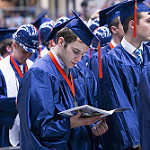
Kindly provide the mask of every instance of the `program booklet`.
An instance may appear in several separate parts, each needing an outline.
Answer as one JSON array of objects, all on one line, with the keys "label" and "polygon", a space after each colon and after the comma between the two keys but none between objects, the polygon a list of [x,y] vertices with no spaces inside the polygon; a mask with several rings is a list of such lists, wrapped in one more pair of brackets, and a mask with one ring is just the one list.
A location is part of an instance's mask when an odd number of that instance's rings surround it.
[{"label": "program booklet", "polygon": [[107,116],[112,115],[114,113],[121,112],[126,110],[130,110],[132,108],[117,108],[109,111],[101,109],[91,106],[87,105],[82,105],[84,106],[80,106],[69,109],[58,113],[58,114],[63,115],[72,116],[76,114],[77,114],[78,111],[82,112],[82,116],[81,114],[82,117],[98,116],[104,117]]}]

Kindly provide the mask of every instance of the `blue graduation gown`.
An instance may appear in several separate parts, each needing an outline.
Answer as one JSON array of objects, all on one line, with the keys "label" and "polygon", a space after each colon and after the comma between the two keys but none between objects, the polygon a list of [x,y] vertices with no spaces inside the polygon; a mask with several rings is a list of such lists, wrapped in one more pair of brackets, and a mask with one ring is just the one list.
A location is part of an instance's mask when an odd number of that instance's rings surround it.
[{"label": "blue graduation gown", "polygon": [[[96,80],[98,80],[99,76],[99,63],[98,56],[98,52],[96,52],[90,59],[88,65],[88,70],[89,68],[92,72],[93,70],[93,72],[95,76]],[[101,58],[103,58],[111,49],[112,48],[108,45],[107,45],[101,49]]]},{"label": "blue graduation gown", "polygon": [[[75,150],[79,149],[88,150],[95,149],[96,143],[95,137],[92,135],[90,126],[83,126],[71,129],[70,124],[70,118],[58,114],[58,112],[74,107],[73,98],[71,91],[68,85],[65,80],[55,66],[52,61],[48,54],[47,54],[35,63],[32,67],[26,74],[23,78],[20,88],[19,93],[17,98],[18,102],[17,108],[20,116],[21,124],[20,123],[21,140],[20,144],[22,150],[45,150],[49,149],[66,150]],[[97,89],[95,81],[92,75],[87,71],[85,75],[78,71],[78,68],[74,67],[71,71],[73,78],[76,98],[79,106],[87,104],[91,105],[96,106],[97,93],[96,92]]]},{"label": "blue graduation gown", "polygon": [[144,44],[143,59],[143,63],[140,65],[137,59],[135,58],[127,52],[126,52],[124,48],[119,44],[104,57],[103,58],[102,62],[103,74],[103,78],[98,80],[98,107],[104,109],[109,110],[120,107],[126,107],[131,108],[131,110],[123,112],[124,113],[117,113],[109,117],[107,117],[107,121],[109,128],[109,129],[103,137],[104,141],[104,149],[109,150],[118,150],[127,148],[136,145],[140,144],[139,123],[138,124],[137,106],[138,102],[136,98],[137,86],[139,82],[139,74],[140,74],[143,67],[143,66],[147,65],[150,60],[150,55],[148,47]]},{"label": "blue graduation gown", "polygon": [[148,65],[144,68],[140,77],[139,88],[139,96],[141,104],[140,106],[141,106],[139,110],[139,118],[140,126],[141,142],[141,146],[142,150],[149,150],[150,148],[150,144],[149,140],[150,134],[150,116],[149,118],[150,114],[150,64]]},{"label": "blue graduation gown", "polygon": [[[16,98],[17,97],[7,97],[7,88],[5,79],[3,74],[1,70],[0,71],[0,107],[1,105],[0,110],[0,147],[4,147],[11,146],[10,142],[9,141],[9,129],[13,128],[12,127],[17,114],[18,113],[15,102]],[[21,78],[18,73],[14,66],[13,66],[11,62],[10,63],[15,73],[17,80],[18,78],[19,83],[21,82]],[[16,63],[18,64],[17,61]]]}]

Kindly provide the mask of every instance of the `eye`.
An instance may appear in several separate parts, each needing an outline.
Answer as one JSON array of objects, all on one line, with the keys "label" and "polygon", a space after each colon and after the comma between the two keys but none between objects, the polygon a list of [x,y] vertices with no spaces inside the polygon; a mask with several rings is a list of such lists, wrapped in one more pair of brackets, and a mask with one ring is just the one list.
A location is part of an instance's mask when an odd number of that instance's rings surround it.
[{"label": "eye", "polygon": [[77,54],[80,52],[77,50],[73,49],[73,51],[76,55]]}]

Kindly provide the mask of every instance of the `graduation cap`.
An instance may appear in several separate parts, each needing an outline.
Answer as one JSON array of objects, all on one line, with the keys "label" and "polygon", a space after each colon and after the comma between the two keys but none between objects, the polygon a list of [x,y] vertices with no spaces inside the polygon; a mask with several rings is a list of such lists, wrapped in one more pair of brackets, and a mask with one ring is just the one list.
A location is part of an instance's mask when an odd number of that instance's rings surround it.
[{"label": "graduation cap", "polygon": [[43,24],[45,22],[52,20],[46,16],[48,15],[47,14],[48,10],[46,10],[40,14],[32,24],[38,29],[42,23]]},{"label": "graduation cap", "polygon": [[48,42],[49,35],[51,34],[52,29],[54,25],[54,21],[52,20],[47,22],[46,22],[40,25],[42,26],[39,27],[39,31],[41,38],[41,42],[44,43]]},{"label": "graduation cap", "polygon": [[0,42],[1,42],[6,39],[12,39],[13,37],[12,38],[13,33],[14,33],[18,30],[16,29],[0,29]]},{"label": "graduation cap", "polygon": [[65,16],[61,16],[63,17],[58,18],[55,23],[54,26],[60,25],[61,24],[69,20],[69,18]]},{"label": "graduation cap", "polygon": [[[110,24],[113,19],[119,16],[118,15],[118,14],[116,14],[117,16],[116,17],[114,13],[114,16],[111,17],[111,15],[109,19],[106,19],[107,15],[106,14],[114,8],[119,5],[119,3],[114,5],[113,5],[100,11],[99,14],[99,20],[100,26],[102,26],[106,24]],[[109,17],[109,16],[108,15],[108,17]],[[107,22],[108,21],[110,22]]]},{"label": "graduation cap", "polygon": [[133,37],[136,37],[136,27],[137,13],[142,12],[150,12],[150,8],[145,4],[142,2],[145,0],[131,0],[129,1],[123,2],[121,6],[120,7],[120,19],[123,26],[124,21],[125,21],[129,16],[134,14],[134,33]]},{"label": "graduation cap", "polygon": [[13,37],[22,48],[28,52],[35,53],[36,49],[37,51],[39,47],[39,34],[37,29],[31,24],[24,24],[26,25],[21,25],[13,35],[12,35]]}]

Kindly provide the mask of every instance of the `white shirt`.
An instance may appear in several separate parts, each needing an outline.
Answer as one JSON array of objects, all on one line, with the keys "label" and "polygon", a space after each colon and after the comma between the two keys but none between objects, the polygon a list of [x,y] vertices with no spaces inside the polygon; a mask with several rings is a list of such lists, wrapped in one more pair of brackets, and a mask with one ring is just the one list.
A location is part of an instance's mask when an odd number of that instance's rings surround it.
[{"label": "white shirt", "polygon": [[[138,48],[135,47],[125,40],[124,36],[121,42],[122,47],[130,54],[134,57],[136,58],[137,57],[135,53],[133,52]],[[143,53],[143,42],[138,49],[141,49]],[[143,62],[142,53],[141,55],[142,60]]]}]

